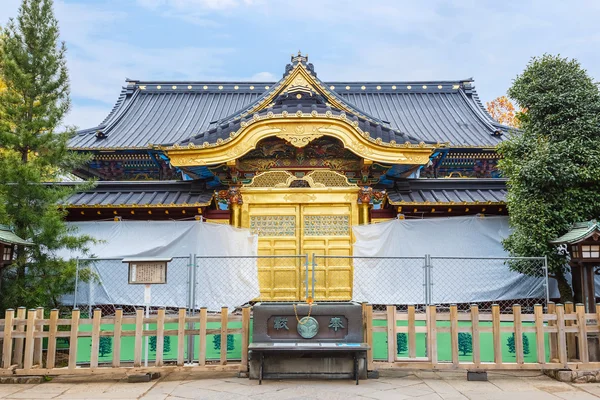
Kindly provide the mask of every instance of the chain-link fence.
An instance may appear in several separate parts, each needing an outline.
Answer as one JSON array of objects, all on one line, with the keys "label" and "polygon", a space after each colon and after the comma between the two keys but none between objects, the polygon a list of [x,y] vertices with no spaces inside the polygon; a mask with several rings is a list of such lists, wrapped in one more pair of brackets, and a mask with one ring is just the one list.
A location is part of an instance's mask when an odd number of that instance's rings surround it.
[{"label": "chain-link fence", "polygon": [[[297,301],[302,300],[309,296],[308,277],[308,255],[278,255],[276,256],[195,256],[195,283],[193,296],[196,307],[208,307],[209,310],[223,306],[238,307],[250,302],[261,301]],[[254,289],[259,286],[258,292]]]},{"label": "chain-link fence", "polygon": [[219,312],[223,306],[234,310],[250,302],[261,301],[296,301],[303,300],[313,295],[309,283],[308,255],[255,256],[205,256],[191,255],[187,257],[175,257],[167,264],[166,283],[147,285],[130,283],[128,273],[128,264],[123,262],[123,258],[78,259],[75,289],[73,293],[63,297],[62,302],[65,306],[79,307],[84,315],[91,315],[93,308],[100,308],[103,315],[113,315],[117,308],[122,308],[125,315],[135,314],[136,308],[143,307],[151,313],[158,308],[166,308],[168,313],[176,313],[179,308],[187,308],[192,316],[201,308],[207,308],[211,312]]},{"label": "chain-link fence", "polygon": [[447,310],[450,304],[457,304],[460,310],[469,310],[471,304],[477,303],[482,310],[490,310],[492,304],[500,304],[502,312],[511,312],[513,304],[521,304],[523,311],[532,312],[535,304],[547,304],[549,293],[546,258],[439,257],[427,255],[420,257],[358,257],[313,255],[312,274],[315,300],[348,300],[365,301],[374,305],[375,309],[384,309],[386,305],[395,305],[401,310],[412,304],[417,312],[424,312],[427,305],[438,305],[439,310]]},{"label": "chain-link fence", "polygon": [[190,296],[191,291],[193,256],[188,257],[174,257],[168,264],[166,280],[166,284],[153,284],[148,288],[143,284],[130,284],[129,279],[129,271],[128,264],[123,262],[123,258],[85,259],[78,259],[75,289],[73,294],[63,297],[63,304],[68,305],[72,304],[74,308],[80,308],[82,313],[90,315],[93,308],[100,308],[103,315],[113,315],[116,308],[122,308],[125,315],[135,314],[136,307],[147,307],[152,310],[163,306],[169,311],[175,312],[179,308],[190,308],[193,303]]},{"label": "chain-link fence", "polygon": [[535,304],[546,305],[549,299],[549,293],[547,263],[545,258],[527,257],[496,258],[490,257],[437,257],[433,256],[429,258],[430,272],[430,304],[438,305],[438,308],[445,309],[451,304],[457,304],[460,310],[468,311],[470,304],[474,303],[479,305],[480,310],[485,311],[491,310],[491,304],[499,304],[501,312],[511,313],[513,304],[520,304],[524,313],[533,313]]},{"label": "chain-link fence", "polygon": [[376,309],[389,304],[396,305],[401,310],[413,304],[418,312],[424,312],[425,306],[435,304],[442,310],[455,303],[462,310],[468,310],[470,305],[476,303],[485,310],[495,303],[500,304],[503,311],[509,312],[513,304],[520,303],[524,311],[532,312],[534,304],[547,304],[549,293],[546,259],[541,258],[440,257],[427,255],[420,257],[369,257],[325,256],[316,254],[311,257],[307,255],[255,256],[203,256],[175,257],[169,262],[165,284],[153,284],[149,289],[144,285],[130,284],[128,278],[128,265],[121,259],[78,259],[78,272],[75,292],[63,298],[63,304],[80,308],[83,313],[91,314],[93,308],[100,307],[105,315],[112,315],[117,307],[123,308],[125,314],[133,314],[138,307],[144,307],[151,312],[158,307],[165,307],[168,312],[175,312],[179,308],[187,308],[193,316],[202,306],[211,311],[219,311],[223,306],[233,310],[253,301],[303,301],[310,297],[318,301],[365,301],[375,305]]}]

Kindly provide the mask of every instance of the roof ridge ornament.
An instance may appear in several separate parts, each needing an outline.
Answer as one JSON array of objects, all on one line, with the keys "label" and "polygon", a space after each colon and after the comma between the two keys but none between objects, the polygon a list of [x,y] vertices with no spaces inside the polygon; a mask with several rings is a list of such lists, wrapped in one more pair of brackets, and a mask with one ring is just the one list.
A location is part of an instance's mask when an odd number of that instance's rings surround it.
[{"label": "roof ridge ornament", "polygon": [[304,63],[308,63],[308,54],[304,55],[303,56],[300,50],[299,50],[297,54],[297,55],[292,54],[291,57],[291,63],[293,64]]}]

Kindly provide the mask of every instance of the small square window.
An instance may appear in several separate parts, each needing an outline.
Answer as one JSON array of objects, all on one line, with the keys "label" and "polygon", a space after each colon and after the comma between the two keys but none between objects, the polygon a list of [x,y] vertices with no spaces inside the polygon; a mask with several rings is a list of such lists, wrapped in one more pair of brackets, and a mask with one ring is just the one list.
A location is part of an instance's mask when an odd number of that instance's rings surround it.
[{"label": "small square window", "polygon": [[4,247],[3,256],[3,261],[8,261],[12,260],[12,247]]}]

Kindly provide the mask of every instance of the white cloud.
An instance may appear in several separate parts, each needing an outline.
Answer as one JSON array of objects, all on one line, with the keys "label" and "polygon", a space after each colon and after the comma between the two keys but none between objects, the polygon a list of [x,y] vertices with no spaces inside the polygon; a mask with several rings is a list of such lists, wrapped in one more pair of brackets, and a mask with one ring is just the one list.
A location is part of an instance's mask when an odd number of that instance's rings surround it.
[{"label": "white cloud", "polygon": [[147,8],[156,9],[160,7],[169,7],[184,11],[188,11],[192,9],[223,10],[244,6],[251,6],[260,3],[260,1],[254,0],[137,0],[138,4]]},{"label": "white cloud", "polygon": [[102,106],[76,106],[70,111],[65,119],[65,125],[74,126],[78,129],[85,128],[90,128],[96,126],[105,119],[110,111],[110,107]]},{"label": "white cloud", "polygon": [[161,13],[164,17],[180,19],[186,22],[202,26],[216,27],[220,25],[211,14],[218,13],[225,13],[240,8],[255,6],[263,3],[263,0],[137,0],[137,4],[153,11]]},{"label": "white cloud", "polygon": [[[579,0],[572,2],[557,0],[532,0],[528,2],[482,2],[478,0],[413,2],[393,0],[362,1],[316,0],[136,0],[141,9],[121,1],[98,2],[55,0],[56,13],[60,23],[62,37],[67,43],[73,96],[95,100],[98,107],[75,107],[68,119],[84,127],[91,126],[87,123],[105,103],[107,115],[113,105],[126,78],[150,80],[184,79],[277,81],[280,77],[289,53],[302,49],[309,53],[319,77],[324,80],[400,80],[463,79],[473,75],[483,99],[488,100],[504,93],[513,79],[525,66],[530,57],[548,52],[578,58],[593,76],[600,80],[600,54],[596,50],[600,42],[596,21],[600,6],[598,0]],[[135,45],[119,27],[127,26],[140,31],[151,29],[146,16],[177,18],[177,22],[159,18],[167,36],[174,23],[178,24],[167,44]],[[0,25],[16,13],[21,0],[0,0]]]},{"label": "white cloud", "polygon": [[250,81],[267,82],[272,82],[280,80],[273,73],[269,72],[260,72],[253,75],[249,78]]},{"label": "white cloud", "polygon": [[[111,35],[106,34],[111,25],[123,22],[128,16],[126,12],[84,4],[55,1],[55,12],[61,31],[61,39],[67,42],[67,63],[69,70],[71,89],[71,95],[76,99],[89,99],[100,104],[96,106],[86,106],[74,101],[71,112],[65,118],[64,125],[75,125],[81,128],[86,128],[94,126],[106,117],[114,105],[126,78],[146,80],[191,79],[213,79],[217,76],[224,76],[222,60],[222,56],[232,50],[225,48],[191,47],[148,48],[135,46],[126,42],[110,39]],[[20,0],[1,0],[11,2],[8,6],[0,9],[0,21],[16,16]]]}]

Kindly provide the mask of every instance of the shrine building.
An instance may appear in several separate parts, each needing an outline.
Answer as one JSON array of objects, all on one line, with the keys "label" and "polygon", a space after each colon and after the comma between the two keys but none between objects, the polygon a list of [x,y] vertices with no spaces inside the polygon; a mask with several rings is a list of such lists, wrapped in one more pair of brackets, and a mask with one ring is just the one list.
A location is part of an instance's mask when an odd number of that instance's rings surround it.
[{"label": "shrine building", "polygon": [[[497,145],[507,138],[509,129],[493,120],[480,102],[471,79],[450,81],[322,82],[307,55],[293,55],[279,82],[127,81],[109,115],[99,125],[78,131],[68,144],[71,151],[92,153],[92,162],[74,173],[81,178],[96,178],[99,182],[94,189],[76,194],[64,202],[70,221],[104,220],[119,217],[124,220],[201,219],[250,229],[259,236],[259,255],[319,254],[348,256],[352,254],[352,226],[400,218],[423,218],[480,214],[506,215],[506,184],[497,171]],[[339,269],[328,284],[343,292],[351,289],[351,265]],[[277,279],[268,270],[259,273],[262,292],[289,278],[283,271]]]}]

